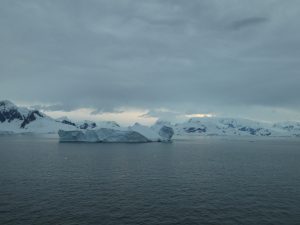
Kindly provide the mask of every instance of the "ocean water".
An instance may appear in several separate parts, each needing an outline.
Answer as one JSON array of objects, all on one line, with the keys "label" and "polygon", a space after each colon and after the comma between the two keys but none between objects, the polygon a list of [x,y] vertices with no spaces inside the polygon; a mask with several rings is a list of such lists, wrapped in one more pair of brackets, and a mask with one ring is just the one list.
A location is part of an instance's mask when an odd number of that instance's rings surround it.
[{"label": "ocean water", "polygon": [[231,140],[212,138],[189,141],[175,141],[171,144],[161,143],[137,144],[92,144],[58,143],[56,139],[49,139],[29,137],[0,137],[0,225],[79,225],[144,224],[148,225],[169,224],[264,225],[300,225],[300,141],[295,139],[285,140]]}]

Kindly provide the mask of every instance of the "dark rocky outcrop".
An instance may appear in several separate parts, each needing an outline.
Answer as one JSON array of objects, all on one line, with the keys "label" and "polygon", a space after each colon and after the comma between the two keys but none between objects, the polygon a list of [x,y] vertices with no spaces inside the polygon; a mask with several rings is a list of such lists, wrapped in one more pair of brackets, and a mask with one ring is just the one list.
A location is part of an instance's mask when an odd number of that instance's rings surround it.
[{"label": "dark rocky outcrop", "polygon": [[196,128],[194,127],[188,127],[184,128],[185,132],[188,133],[205,133],[207,130],[208,129],[204,126]]},{"label": "dark rocky outcrop", "polygon": [[247,132],[252,135],[266,136],[270,136],[271,134],[271,132],[267,129],[259,128],[243,127],[239,129],[240,131]]},{"label": "dark rocky outcrop", "polygon": [[97,126],[96,123],[92,122],[93,123],[88,123],[86,122],[80,125],[79,126],[80,129],[89,129],[87,128],[91,129],[95,128]]},{"label": "dark rocky outcrop", "polygon": [[23,119],[22,115],[17,111],[19,110],[13,109],[8,109],[10,110],[6,110],[0,111],[0,119],[1,123],[5,122],[7,120],[8,122],[12,122],[11,121],[16,119],[20,120],[24,120]]},{"label": "dark rocky outcrop", "polygon": [[42,117],[44,117],[39,111],[35,110],[30,112],[29,112],[28,116],[25,118],[21,125],[21,128],[23,128],[28,124],[33,121],[36,120],[37,116]]},{"label": "dark rocky outcrop", "polygon": [[61,123],[73,126],[75,126],[76,128],[76,124],[70,121],[66,120],[62,120]]}]

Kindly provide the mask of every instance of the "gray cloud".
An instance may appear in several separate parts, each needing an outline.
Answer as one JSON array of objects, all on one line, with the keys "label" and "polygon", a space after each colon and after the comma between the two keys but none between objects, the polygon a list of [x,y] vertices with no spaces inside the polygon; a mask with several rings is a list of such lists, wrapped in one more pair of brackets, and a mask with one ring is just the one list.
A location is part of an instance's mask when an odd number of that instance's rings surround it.
[{"label": "gray cloud", "polygon": [[70,111],[73,109],[69,109],[64,106],[59,104],[54,104],[56,105],[32,105],[31,108],[39,110],[50,111],[59,111],[61,110],[66,111]]},{"label": "gray cloud", "polygon": [[95,110],[90,113],[92,115],[96,115],[108,113],[116,113],[116,114],[120,113],[124,113],[126,111],[122,110],[114,109],[110,109],[106,110],[102,109],[100,110]]},{"label": "gray cloud", "polygon": [[[60,109],[67,111],[81,107],[97,108],[96,112],[114,112],[121,107],[132,107],[154,110],[163,107],[182,113],[194,111],[247,115],[247,106],[282,108],[299,112],[300,58],[300,36],[299,25],[300,5],[298,1],[262,0],[240,1],[197,0],[183,1],[179,0],[151,1],[128,0],[116,1],[103,0],[99,1],[59,0],[48,1],[28,0],[3,0],[0,4],[0,97],[17,101],[36,102],[56,102],[60,103],[51,110]],[[253,112],[253,117],[258,116]]]},{"label": "gray cloud", "polygon": [[232,22],[231,26],[230,27],[235,30],[239,30],[243,28],[250,27],[257,25],[259,25],[268,21],[268,19],[264,17],[250,17],[252,18],[247,18],[239,20]]},{"label": "gray cloud", "polygon": [[160,118],[161,120],[172,121],[172,122],[175,121],[175,122],[179,120],[183,116],[182,112],[171,111],[166,109],[153,109],[155,110],[150,110],[145,114],[144,114],[139,117],[146,118],[152,118],[150,117]]}]

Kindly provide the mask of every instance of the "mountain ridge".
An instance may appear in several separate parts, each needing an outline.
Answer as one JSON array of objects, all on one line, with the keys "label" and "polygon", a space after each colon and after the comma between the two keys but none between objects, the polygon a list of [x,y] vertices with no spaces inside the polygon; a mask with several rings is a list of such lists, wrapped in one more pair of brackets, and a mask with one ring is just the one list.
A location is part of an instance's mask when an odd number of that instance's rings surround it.
[{"label": "mountain ridge", "polygon": [[[152,131],[146,135],[153,136],[155,132],[151,133],[153,131],[159,131],[163,126],[172,127],[175,137],[187,137],[210,136],[252,136],[275,137],[300,137],[300,122],[292,121],[269,123],[240,118],[204,117],[206,118],[194,117],[182,123],[172,124],[167,121],[163,121],[159,120],[151,126]],[[113,121],[105,121],[99,122],[87,121],[75,122],[65,117],[54,119],[35,109],[30,109],[23,107],[19,107],[10,101],[6,100],[0,102],[0,133],[58,133],[59,130],[69,131],[78,130],[92,130],[102,128],[125,130],[127,129],[140,132],[145,131],[146,126],[141,125],[137,123],[126,128]]]},{"label": "mountain ridge", "polygon": [[[54,119],[39,111],[35,109],[30,109],[23,107],[19,107],[10,101],[6,100],[0,102],[0,133],[54,133],[58,133],[58,130],[68,130],[66,131],[75,130],[79,130],[92,129],[97,127],[96,123],[92,121],[84,121],[76,123],[70,120],[66,117],[57,119]],[[118,124],[114,122],[103,122],[103,125],[106,125],[106,127],[110,128],[114,126],[118,126]]]}]

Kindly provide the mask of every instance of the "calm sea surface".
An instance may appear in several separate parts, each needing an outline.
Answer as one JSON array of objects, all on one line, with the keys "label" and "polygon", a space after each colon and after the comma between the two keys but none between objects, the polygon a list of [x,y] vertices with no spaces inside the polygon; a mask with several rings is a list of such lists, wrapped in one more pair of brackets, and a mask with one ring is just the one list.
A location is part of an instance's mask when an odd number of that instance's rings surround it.
[{"label": "calm sea surface", "polygon": [[159,143],[141,144],[91,144],[59,143],[54,139],[42,139],[26,137],[0,137],[0,225],[77,225],[144,224],[148,225],[167,224],[263,225],[300,225],[300,140],[261,140],[257,141],[241,140],[225,140],[214,138],[195,141],[176,141],[170,144]]}]

